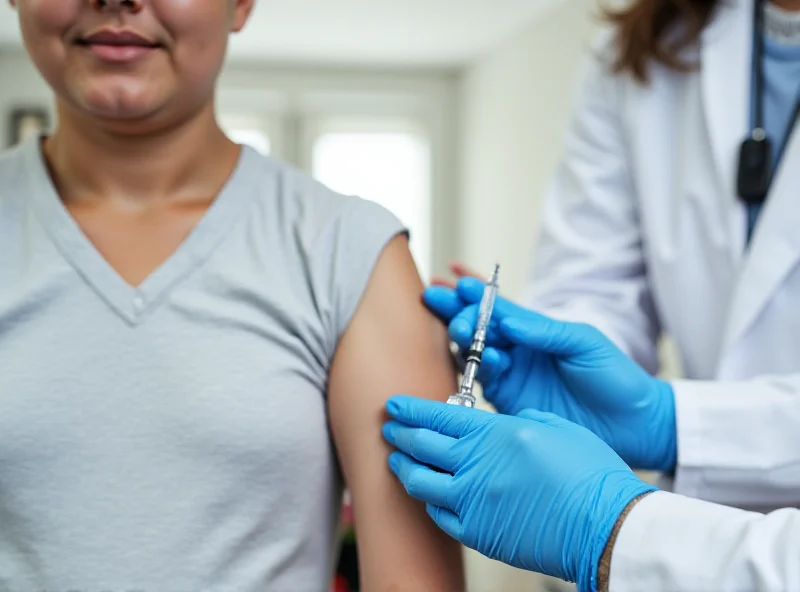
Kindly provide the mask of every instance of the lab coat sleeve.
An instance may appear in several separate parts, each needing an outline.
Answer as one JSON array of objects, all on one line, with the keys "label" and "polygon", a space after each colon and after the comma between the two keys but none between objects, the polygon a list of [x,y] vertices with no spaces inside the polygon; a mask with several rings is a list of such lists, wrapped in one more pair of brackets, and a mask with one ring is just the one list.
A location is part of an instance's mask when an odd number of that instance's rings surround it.
[{"label": "lab coat sleeve", "polygon": [[689,496],[734,506],[760,510],[789,506],[800,506],[800,374],[786,376],[761,377],[746,381],[674,381],[678,450],[678,461],[673,491]]},{"label": "lab coat sleeve", "polygon": [[745,511],[664,492],[656,492],[644,498],[635,505],[623,523],[612,551],[609,584],[609,592],[673,592],[677,590],[688,592],[711,592],[800,590],[800,510],[782,509],[766,515]]},{"label": "lab coat sleeve", "polygon": [[610,40],[602,40],[590,54],[584,66],[576,100],[565,138],[564,153],[545,195],[540,236],[534,247],[530,275],[522,299],[525,305],[560,319],[590,323],[598,328],[649,371],[655,373],[658,368],[656,341],[660,331],[649,288],[635,191],[631,176],[621,109],[625,91],[624,78],[611,72],[608,57]]}]

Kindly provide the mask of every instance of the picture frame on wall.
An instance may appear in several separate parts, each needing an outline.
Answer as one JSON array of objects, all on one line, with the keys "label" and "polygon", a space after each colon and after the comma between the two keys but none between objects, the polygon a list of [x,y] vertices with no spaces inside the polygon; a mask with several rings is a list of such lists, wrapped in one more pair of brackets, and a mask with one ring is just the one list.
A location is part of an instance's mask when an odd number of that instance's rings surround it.
[{"label": "picture frame on wall", "polygon": [[9,146],[13,146],[22,142],[47,130],[49,126],[49,116],[47,110],[40,108],[18,108],[12,110],[10,114],[9,129]]}]

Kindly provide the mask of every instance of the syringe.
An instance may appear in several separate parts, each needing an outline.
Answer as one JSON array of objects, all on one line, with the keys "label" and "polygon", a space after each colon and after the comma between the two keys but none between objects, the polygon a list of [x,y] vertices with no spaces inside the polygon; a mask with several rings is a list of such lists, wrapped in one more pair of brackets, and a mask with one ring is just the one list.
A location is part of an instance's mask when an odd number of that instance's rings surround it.
[{"label": "syringe", "polygon": [[475,380],[480,366],[488,329],[491,318],[498,289],[498,283],[499,265],[495,265],[494,270],[489,280],[485,285],[479,308],[478,320],[471,345],[466,355],[466,364],[463,374],[459,392],[449,397],[446,403],[467,407],[474,407],[476,399],[473,392]]}]

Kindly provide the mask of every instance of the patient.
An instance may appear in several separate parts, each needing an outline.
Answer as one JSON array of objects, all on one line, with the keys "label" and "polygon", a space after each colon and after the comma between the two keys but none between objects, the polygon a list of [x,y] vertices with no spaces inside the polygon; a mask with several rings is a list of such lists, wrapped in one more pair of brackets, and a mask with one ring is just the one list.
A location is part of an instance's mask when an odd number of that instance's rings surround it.
[{"label": "patient", "polygon": [[422,288],[401,223],[374,203],[334,194],[302,174],[227,140],[214,118],[214,89],[230,35],[244,26],[255,0],[16,0],[25,47],[57,97],[58,127],[49,137],[32,139],[0,158],[0,590],[319,592],[328,588],[343,479],[352,493],[364,590],[449,591],[463,589],[460,547],[440,532],[390,475],[381,433],[384,400],[397,391],[444,399],[455,387],[444,331],[420,303]]}]

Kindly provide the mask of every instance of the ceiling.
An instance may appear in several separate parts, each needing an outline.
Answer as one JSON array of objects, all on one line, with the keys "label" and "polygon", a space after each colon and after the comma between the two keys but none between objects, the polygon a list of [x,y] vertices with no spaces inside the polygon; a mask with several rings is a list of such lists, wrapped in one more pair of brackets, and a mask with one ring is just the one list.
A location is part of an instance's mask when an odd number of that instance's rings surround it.
[{"label": "ceiling", "polygon": [[[457,66],[480,55],[544,13],[561,0],[258,0],[256,9],[245,31],[232,39],[231,58],[260,59],[275,61],[354,64],[395,64],[425,66]],[[0,4],[0,46],[19,46],[20,38],[13,11],[4,0]]]}]

